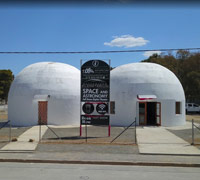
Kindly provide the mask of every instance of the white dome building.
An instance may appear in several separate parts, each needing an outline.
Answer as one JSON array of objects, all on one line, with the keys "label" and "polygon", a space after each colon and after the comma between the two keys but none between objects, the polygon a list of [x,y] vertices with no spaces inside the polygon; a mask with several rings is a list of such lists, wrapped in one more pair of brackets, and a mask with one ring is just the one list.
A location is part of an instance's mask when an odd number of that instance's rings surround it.
[{"label": "white dome building", "polygon": [[164,67],[160,65],[152,63],[132,63],[117,67],[111,71],[111,96],[110,100],[115,104],[115,114],[111,114],[111,126],[127,126],[131,124],[136,118],[137,125],[153,125],[170,126],[183,125],[185,122],[185,97],[183,89],[181,84],[178,79],[171,71]]},{"label": "white dome building", "polygon": [[80,125],[80,114],[79,116],[80,108],[80,71],[74,67],[63,63],[45,62],[40,63],[32,64],[22,70],[16,77],[12,84],[9,92],[8,101],[8,119],[11,120],[11,124],[15,126],[30,126],[39,124],[64,125]]}]

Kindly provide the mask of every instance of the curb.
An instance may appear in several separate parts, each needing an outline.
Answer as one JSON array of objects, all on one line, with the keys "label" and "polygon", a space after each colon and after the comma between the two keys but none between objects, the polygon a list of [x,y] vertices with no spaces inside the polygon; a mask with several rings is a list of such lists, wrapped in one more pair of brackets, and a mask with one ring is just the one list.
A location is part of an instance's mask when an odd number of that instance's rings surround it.
[{"label": "curb", "polygon": [[159,163],[155,162],[125,162],[127,161],[121,162],[103,161],[80,161],[56,160],[48,160],[30,159],[0,159],[0,162],[8,162],[25,163],[43,163],[60,164],[80,164],[97,165],[117,165],[134,166],[157,166],[174,167],[200,167],[200,164],[193,163],[175,163],[161,162]]},{"label": "curb", "polygon": [[200,156],[200,154],[178,154],[172,153],[174,154],[166,153],[140,153],[138,154],[145,155],[154,155],[154,156],[158,155],[171,156],[190,156],[188,157],[193,156],[197,156],[195,157]]}]

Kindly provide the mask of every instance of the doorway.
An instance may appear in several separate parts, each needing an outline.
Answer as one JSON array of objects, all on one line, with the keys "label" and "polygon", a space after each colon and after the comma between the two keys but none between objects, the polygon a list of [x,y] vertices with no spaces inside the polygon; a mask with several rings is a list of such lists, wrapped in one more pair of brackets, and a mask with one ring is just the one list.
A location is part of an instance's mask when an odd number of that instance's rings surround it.
[{"label": "doorway", "polygon": [[47,125],[47,113],[48,101],[39,101],[38,104],[38,125]]},{"label": "doorway", "polygon": [[149,125],[156,125],[156,102],[148,102],[147,105],[147,120],[146,124]]},{"label": "doorway", "polygon": [[139,125],[161,125],[161,103],[159,102],[139,102]]}]

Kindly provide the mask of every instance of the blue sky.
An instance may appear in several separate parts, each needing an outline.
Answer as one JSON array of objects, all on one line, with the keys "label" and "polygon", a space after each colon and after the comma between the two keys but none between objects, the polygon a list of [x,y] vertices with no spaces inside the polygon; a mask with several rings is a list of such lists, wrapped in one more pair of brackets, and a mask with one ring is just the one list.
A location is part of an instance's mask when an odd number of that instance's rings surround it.
[{"label": "blue sky", "polygon": [[[191,48],[200,47],[200,26],[199,22],[200,16],[200,6],[189,6],[187,7],[165,6],[161,4],[160,6],[123,6],[86,6],[50,6],[46,7],[42,6],[0,6],[0,51],[84,51],[109,50],[151,49],[176,48]],[[140,61],[147,58],[143,53],[100,54],[50,54],[46,55],[36,54],[30,54],[26,55],[20,54],[16,55],[12,54],[0,54],[0,69],[11,69],[16,76],[24,67],[33,63],[44,61],[51,61],[67,63],[80,69],[80,59],[88,60],[93,59],[111,59],[111,66],[115,67],[123,64]]]}]

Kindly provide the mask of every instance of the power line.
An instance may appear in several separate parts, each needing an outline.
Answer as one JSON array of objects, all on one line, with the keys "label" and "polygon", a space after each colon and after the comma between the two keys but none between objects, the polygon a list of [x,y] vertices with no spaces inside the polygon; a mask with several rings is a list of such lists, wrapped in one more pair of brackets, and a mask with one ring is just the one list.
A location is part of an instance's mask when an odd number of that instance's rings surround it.
[{"label": "power line", "polygon": [[200,48],[180,48],[176,49],[154,49],[148,50],[150,49],[142,50],[125,50],[109,51],[45,51],[47,52],[43,51],[22,51],[24,52],[17,51],[19,52],[15,51],[0,51],[0,54],[84,54],[101,53],[134,53],[139,52],[156,51],[162,51],[160,52],[170,51],[187,50],[200,50]]}]

